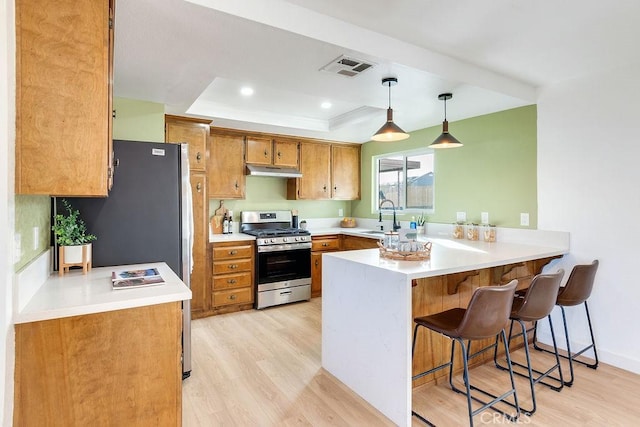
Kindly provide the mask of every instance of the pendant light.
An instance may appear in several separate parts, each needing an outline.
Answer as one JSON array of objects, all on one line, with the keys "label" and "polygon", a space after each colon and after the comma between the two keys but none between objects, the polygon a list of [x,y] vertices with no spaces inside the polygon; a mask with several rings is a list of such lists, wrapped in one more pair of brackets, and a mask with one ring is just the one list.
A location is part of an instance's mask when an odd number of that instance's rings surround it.
[{"label": "pendant light", "polygon": [[370,138],[375,141],[383,141],[383,142],[403,140],[409,138],[410,135],[405,132],[393,122],[393,111],[391,107],[391,86],[397,85],[398,81],[397,78],[393,77],[382,78],[382,86],[387,85],[389,88],[389,106],[387,112],[387,122]]},{"label": "pendant light", "polygon": [[430,144],[430,148],[451,148],[460,147],[464,145],[454,137],[448,132],[448,122],[446,118],[446,101],[452,98],[453,95],[450,93],[443,93],[438,96],[438,99],[444,101],[444,113],[443,130],[442,134],[438,137]]}]

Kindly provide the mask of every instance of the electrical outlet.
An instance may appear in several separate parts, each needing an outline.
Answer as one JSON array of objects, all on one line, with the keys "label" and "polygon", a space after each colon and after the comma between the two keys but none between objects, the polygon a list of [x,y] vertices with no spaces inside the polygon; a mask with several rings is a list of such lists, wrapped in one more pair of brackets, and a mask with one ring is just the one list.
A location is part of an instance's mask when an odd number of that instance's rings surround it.
[{"label": "electrical outlet", "polygon": [[529,226],[529,213],[521,213],[520,216],[520,225],[523,226]]},{"label": "electrical outlet", "polygon": [[34,251],[38,250],[39,242],[39,226],[38,228],[37,226],[32,228],[33,232],[33,249]]},{"label": "electrical outlet", "polygon": [[461,222],[462,222],[466,221],[466,212],[457,212],[456,215],[456,221]]},{"label": "electrical outlet", "polygon": [[343,217],[344,213],[342,208],[338,209],[338,217]]},{"label": "electrical outlet", "polygon": [[487,212],[481,212],[481,223],[484,224],[489,224],[489,213]]}]

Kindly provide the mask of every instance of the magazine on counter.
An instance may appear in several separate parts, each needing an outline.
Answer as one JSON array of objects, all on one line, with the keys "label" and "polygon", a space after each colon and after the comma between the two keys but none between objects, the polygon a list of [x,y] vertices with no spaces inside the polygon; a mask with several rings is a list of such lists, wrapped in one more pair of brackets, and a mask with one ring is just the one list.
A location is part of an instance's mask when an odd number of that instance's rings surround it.
[{"label": "magazine on counter", "polygon": [[148,286],[160,285],[165,283],[157,268],[147,268],[149,269],[127,270],[112,271],[112,283],[113,289],[124,289]]}]

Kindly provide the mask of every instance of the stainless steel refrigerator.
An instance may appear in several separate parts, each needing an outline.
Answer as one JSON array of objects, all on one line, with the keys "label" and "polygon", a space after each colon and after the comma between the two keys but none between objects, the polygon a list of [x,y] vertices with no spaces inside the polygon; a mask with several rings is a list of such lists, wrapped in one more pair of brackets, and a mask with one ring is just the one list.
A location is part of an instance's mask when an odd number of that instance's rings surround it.
[{"label": "stainless steel refrigerator", "polygon": [[[96,267],[153,262],[165,262],[190,287],[193,218],[187,144],[171,144],[113,140],[115,170],[113,187],[107,198],[66,198],[72,206],[80,211],[80,216],[86,223],[88,232],[97,236],[92,249],[92,265]],[[183,378],[189,377],[191,369],[191,354],[190,301],[183,301]],[[53,215],[62,208],[61,197],[53,202]]]}]

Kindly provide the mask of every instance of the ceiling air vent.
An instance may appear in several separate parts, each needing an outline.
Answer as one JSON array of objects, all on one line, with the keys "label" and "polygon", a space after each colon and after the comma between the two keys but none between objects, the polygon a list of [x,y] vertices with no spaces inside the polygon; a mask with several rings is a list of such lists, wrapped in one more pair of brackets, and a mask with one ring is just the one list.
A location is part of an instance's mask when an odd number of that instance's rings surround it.
[{"label": "ceiling air vent", "polygon": [[354,77],[371,68],[376,64],[354,58],[342,55],[335,59],[320,69],[322,71],[342,75],[348,77]]}]

